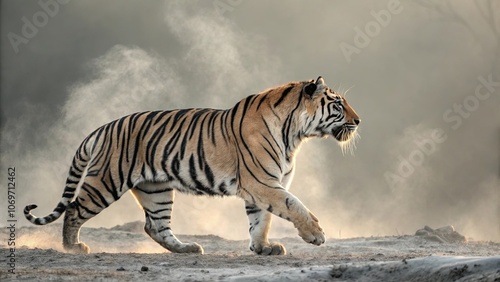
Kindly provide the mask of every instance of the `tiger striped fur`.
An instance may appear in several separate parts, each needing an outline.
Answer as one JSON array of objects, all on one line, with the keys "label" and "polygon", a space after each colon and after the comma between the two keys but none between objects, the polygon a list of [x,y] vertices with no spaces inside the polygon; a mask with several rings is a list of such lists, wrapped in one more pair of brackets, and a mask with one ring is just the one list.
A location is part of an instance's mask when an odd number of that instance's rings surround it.
[{"label": "tiger striped fur", "polygon": [[34,224],[41,225],[53,222],[66,211],[63,228],[63,247],[70,252],[89,253],[89,247],[78,239],[81,225],[116,201],[130,189],[144,211],[146,220],[145,229],[152,239],[171,252],[188,253],[203,253],[203,248],[196,243],[181,243],[171,231],[171,216],[175,190],[198,195],[221,196],[236,195],[244,200],[250,226],[250,249],[257,254],[271,255],[286,254],[286,249],[279,243],[269,243],[268,234],[272,214],[292,222],[304,241],[317,245],[325,243],[325,235],[316,217],[293,195],[288,191],[294,172],[295,156],[302,141],[309,137],[333,136],[340,142],[351,142],[354,138],[360,119],[344,98],[328,87],[320,76],[316,81],[293,82],[244,98],[232,108],[226,110],[204,109],[189,109],[135,113],[109,123],[97,129],[82,142],[73,159],[62,198],[52,213],[42,218],[37,218],[30,213],[37,205],[28,205],[24,210],[25,217]]}]

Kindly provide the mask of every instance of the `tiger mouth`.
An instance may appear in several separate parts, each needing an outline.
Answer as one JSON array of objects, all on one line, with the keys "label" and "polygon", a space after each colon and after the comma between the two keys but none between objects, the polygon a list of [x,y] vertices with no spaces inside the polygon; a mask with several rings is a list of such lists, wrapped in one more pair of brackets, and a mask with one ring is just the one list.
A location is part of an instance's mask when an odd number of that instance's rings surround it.
[{"label": "tiger mouth", "polygon": [[357,125],[344,124],[343,125],[333,129],[332,134],[335,139],[340,142],[344,142],[349,140],[354,134],[357,129]]}]

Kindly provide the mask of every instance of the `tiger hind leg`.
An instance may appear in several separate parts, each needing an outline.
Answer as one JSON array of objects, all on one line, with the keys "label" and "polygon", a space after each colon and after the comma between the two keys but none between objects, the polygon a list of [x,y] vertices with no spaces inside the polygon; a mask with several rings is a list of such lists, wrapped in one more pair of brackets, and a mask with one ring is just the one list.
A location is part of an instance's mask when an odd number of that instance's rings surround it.
[{"label": "tiger hind leg", "polygon": [[65,250],[71,253],[81,253],[86,254],[90,253],[90,248],[84,243],[79,241],[79,235],[81,226],[87,221],[87,219],[83,219],[78,216],[77,205],[79,205],[75,202],[71,202],[67,208],[64,220],[63,231],[63,246]]},{"label": "tiger hind leg", "polygon": [[112,203],[120,198],[121,195],[129,189],[125,188],[121,194],[115,192],[114,194],[104,188],[105,186],[99,177],[93,176],[87,176],[79,191],[78,195],[75,200],[68,205],[64,218],[63,233],[63,246],[66,251],[73,253],[90,253],[90,248],[84,243],[79,241],[79,235],[81,227],[84,223],[98,214]]},{"label": "tiger hind leg", "polygon": [[255,205],[245,201],[245,205],[246,211],[250,226],[249,230],[250,236],[250,242],[249,246],[250,250],[254,252],[259,255],[286,255],[286,249],[281,243],[273,242],[270,243],[268,240],[268,234],[270,227],[272,214],[268,212],[261,209]]},{"label": "tiger hind leg", "polygon": [[203,247],[196,243],[183,243],[174,235],[171,229],[171,215],[173,206],[174,192],[172,188],[166,188],[157,183],[142,183],[131,190],[138,203],[143,209],[145,213],[146,224],[144,228],[146,233],[155,241],[163,247],[172,252],[177,253],[196,253],[203,254],[204,252]]}]

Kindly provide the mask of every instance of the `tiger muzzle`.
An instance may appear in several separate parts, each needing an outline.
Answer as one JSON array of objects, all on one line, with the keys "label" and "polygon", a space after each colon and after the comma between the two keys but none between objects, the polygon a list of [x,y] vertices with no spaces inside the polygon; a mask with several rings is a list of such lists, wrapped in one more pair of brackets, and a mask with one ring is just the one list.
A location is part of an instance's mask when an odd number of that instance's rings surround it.
[{"label": "tiger muzzle", "polygon": [[341,142],[348,141],[352,136],[357,129],[358,128],[359,120],[357,120],[357,124],[356,124],[346,123],[336,128],[332,131],[332,134],[337,141]]}]

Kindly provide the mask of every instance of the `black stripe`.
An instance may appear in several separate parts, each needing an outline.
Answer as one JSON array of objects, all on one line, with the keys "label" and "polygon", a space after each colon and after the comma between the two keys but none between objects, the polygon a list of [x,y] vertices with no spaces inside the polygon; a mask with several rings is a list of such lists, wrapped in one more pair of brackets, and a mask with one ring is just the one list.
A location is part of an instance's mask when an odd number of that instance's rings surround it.
[{"label": "black stripe", "polygon": [[66,205],[64,205],[64,204],[60,202],[54,210],[54,212],[56,212],[60,214],[66,210]]},{"label": "black stripe", "polygon": [[101,135],[104,128],[104,127],[105,126],[101,127],[97,130],[97,135],[95,139],[91,150],[91,154],[93,154],[95,148],[99,140]]},{"label": "black stripe", "polygon": [[[155,125],[162,120],[164,116],[171,113],[173,111],[162,111],[162,112],[158,117],[154,123],[153,125]],[[168,119],[165,123],[164,121],[165,124],[169,122],[168,121],[171,117],[170,115]]]},{"label": "black stripe", "polygon": [[284,90],[281,96],[278,100],[279,101],[275,102],[274,107],[275,108],[284,100],[289,93],[295,86],[296,85],[291,85],[293,86],[290,86]]},{"label": "black stripe", "polygon": [[167,227],[169,226],[162,228],[157,231],[159,233],[160,233],[167,230],[171,230],[171,227]]},{"label": "black stripe", "polygon": [[[112,131],[114,127],[114,122],[112,122],[104,126],[104,132],[102,138],[102,144],[98,149],[98,153],[93,152],[93,155],[95,160],[99,160],[103,157],[107,155],[107,151],[108,153],[112,143]],[[97,161],[93,162],[97,164]],[[108,147],[108,150],[105,149]],[[111,132],[111,134],[108,133]],[[108,146],[105,145],[108,144]]]},{"label": "black stripe", "polygon": [[195,184],[195,186],[194,188],[209,195],[217,195],[217,193],[216,193],[209,188],[204,186],[203,185],[197,178],[196,171],[196,169],[193,155],[191,155],[189,161],[189,168],[190,176],[192,180]]},{"label": "black stripe", "polygon": [[119,142],[118,142],[120,134],[122,133],[122,129],[124,121],[125,121],[126,117],[122,117],[124,118],[119,119],[117,126],[116,136],[117,144],[116,144],[118,149]]},{"label": "black stripe", "polygon": [[322,98],[320,104],[321,102],[321,116],[324,116],[324,108],[326,101],[325,103],[325,99],[324,97]]},{"label": "black stripe", "polygon": [[265,95],[258,95],[260,96],[260,100],[257,106],[256,110],[258,111],[262,103],[267,100],[268,97]]},{"label": "black stripe", "polygon": [[[130,160],[129,151],[130,143],[132,140],[132,136],[134,132],[135,127],[137,123],[137,121],[143,113],[136,113],[131,115],[128,124],[128,129],[127,131],[128,135],[126,140],[127,144],[126,146],[127,150],[126,151],[126,155],[127,163],[131,163],[132,168],[135,161],[136,160],[132,160],[132,162],[128,161]],[[140,136],[140,132],[138,132],[137,136]],[[137,142],[136,144],[135,143],[137,149]],[[136,150],[134,150],[135,154]]]},{"label": "black stripe", "polygon": [[129,143],[131,139],[131,121],[132,117],[128,115],[128,119],[126,120],[125,129],[124,127],[122,138],[121,136],[122,143],[121,150],[122,148],[121,157],[125,158],[126,162],[129,163],[129,153],[128,151]]},{"label": "black stripe", "polygon": [[[127,142],[125,135],[126,134],[126,130],[124,128],[121,140],[121,142],[117,139],[117,143],[121,143],[120,157],[119,156],[118,167],[119,179],[119,183],[124,183],[124,172],[122,168],[123,166],[125,155],[125,151],[128,150],[126,146],[125,142]],[[120,187],[120,192],[122,189],[122,187]],[[128,160],[127,158],[127,162],[128,164]]]},{"label": "black stripe", "polygon": [[[248,96],[245,100],[244,109],[244,113],[248,110],[249,106],[249,105],[253,104],[254,101],[257,96],[258,95],[250,95],[252,96]],[[246,114],[241,115],[243,116]]]},{"label": "black stripe", "polygon": [[282,128],[282,133],[283,143],[285,144],[286,152],[287,150],[287,155],[286,157],[288,162],[290,156],[287,156],[292,152],[288,152],[290,148],[289,147],[289,141],[290,127],[292,123],[292,117],[293,117],[296,110],[297,110],[301,103],[303,95],[299,95],[299,99],[297,104],[287,117],[284,124]]},{"label": "black stripe", "polygon": [[[73,157],[72,165],[70,169],[72,168],[77,172],[81,174],[82,173],[84,172],[78,167],[78,166],[76,162],[77,161],[76,156],[74,159]],[[80,150],[79,149],[78,154],[80,154]]]},{"label": "black stripe", "polygon": [[[280,170],[281,173],[282,171],[281,165],[280,163],[273,155],[265,146],[262,146],[264,149],[275,163],[276,165]],[[265,139],[269,144],[269,142],[265,137]],[[274,149],[272,150],[276,153],[274,150]]]},{"label": "black stripe", "polygon": [[204,171],[209,184],[210,188],[213,188],[214,186],[214,175],[212,170],[209,165],[208,165],[206,161],[204,163]]},{"label": "black stripe", "polygon": [[198,159],[199,167],[202,171],[204,168],[204,164],[203,160],[205,159],[204,149],[203,136],[204,122],[206,118],[206,115],[205,115],[198,127],[199,128],[198,137],[198,142],[197,147]]},{"label": "black stripe", "polygon": [[[114,201],[118,200],[119,198],[114,180],[113,179],[113,175],[110,169],[109,170],[110,162],[109,160],[106,164],[106,165],[104,168],[104,172],[101,178],[101,181],[105,188],[113,197]],[[108,186],[107,182],[104,178],[107,174],[110,184],[111,182],[111,187]],[[121,171],[120,167],[119,170]],[[120,183],[122,183],[121,180]]]},{"label": "black stripe", "polygon": [[66,186],[64,192],[75,192],[76,191],[76,187],[73,188],[73,187]]},{"label": "black stripe", "polygon": [[163,208],[161,209],[155,210],[151,210],[147,209],[148,213],[151,214],[156,214],[166,211],[170,211],[173,209],[169,208]]},{"label": "black stripe", "polygon": [[217,145],[216,144],[215,133],[215,120],[217,116],[218,111],[213,110],[210,114],[210,116],[207,127],[207,138],[211,138],[213,146]]},{"label": "black stripe", "polygon": [[[163,162],[165,162],[167,161],[170,149],[176,146],[177,143],[180,138],[181,134],[182,131],[180,129],[183,125],[185,121],[185,118],[180,124],[178,129],[170,139],[168,143],[165,146],[163,152]],[[162,166],[165,172],[166,172],[166,166],[164,165]]]},{"label": "black stripe", "polygon": [[[142,122],[142,127],[141,129],[143,134],[142,135],[142,139],[144,139],[146,135],[147,134],[148,134],[150,128],[152,123],[155,116],[158,115],[159,111],[153,111],[155,112],[150,112],[145,118]],[[146,124],[146,128],[144,129],[143,130],[144,124]]]},{"label": "black stripe", "polygon": [[[171,188],[167,188],[159,190],[146,191],[141,189],[140,187],[133,188],[143,193],[148,194],[157,194],[167,192],[173,191],[173,189]],[[169,202],[165,202],[165,204],[174,203],[171,201]],[[160,204],[162,203],[157,203]]]},{"label": "black stripe", "polygon": [[70,180],[69,177],[66,181],[66,185],[77,185],[79,182],[79,180]]},{"label": "black stripe", "polygon": [[247,215],[256,213],[262,211],[261,209],[254,205],[250,205],[252,206],[245,206],[246,212]]},{"label": "black stripe", "polygon": [[234,128],[233,124],[234,124],[236,114],[238,110],[239,106],[241,102],[241,101],[237,103],[231,110],[231,119],[230,117],[231,124],[233,131],[234,134]]},{"label": "black stripe", "polygon": [[174,117],[174,124],[183,116],[188,112],[192,110],[193,109],[180,109],[182,110],[178,110]]},{"label": "black stripe", "polygon": [[[105,198],[103,196],[98,189],[94,187],[87,183],[85,183],[82,185],[82,189],[86,191],[89,195],[89,196],[95,196],[89,191],[91,190],[100,200],[105,207],[108,207],[109,205],[109,204]],[[94,203],[100,207],[102,207],[100,204],[96,203]],[[91,200],[93,200],[92,197],[91,198]]]},{"label": "black stripe", "polygon": [[161,205],[172,205],[173,203],[173,201],[167,201],[165,202],[157,202],[154,204]]},{"label": "black stripe", "polygon": [[130,132],[134,132],[132,131],[134,130],[136,125],[137,125],[137,121],[138,121],[140,117],[148,113],[149,112],[138,112],[140,113],[136,113],[132,114],[131,119],[129,125],[130,123]]},{"label": "black stripe", "polygon": [[147,152],[149,152],[149,159],[146,159],[146,163],[152,168],[153,174],[153,179],[155,179],[157,174],[157,171],[154,166],[155,165],[155,161],[156,151],[158,147],[158,145],[164,134],[166,129],[166,123],[165,123],[156,129],[148,143],[146,150],[146,156],[148,155]]},{"label": "black stripe", "polygon": [[87,208],[78,202],[78,206],[77,204],[76,208],[78,212],[79,217],[82,219],[88,219],[84,217],[83,218],[83,214],[82,216],[79,210],[81,208],[86,212],[92,215],[96,215],[99,214]]},{"label": "black stripe", "polygon": [[258,164],[266,174],[272,178],[276,179],[277,181],[278,179],[278,177],[270,173],[262,164],[259,160],[258,158],[257,161]]},{"label": "black stripe", "polygon": [[220,116],[220,128],[222,135],[222,136],[226,143],[227,143],[228,137],[227,132],[227,128],[225,127],[226,121],[227,116],[229,112],[229,110],[227,110],[218,116]]},{"label": "black stripe", "polygon": [[239,127],[239,131],[240,139],[245,148],[248,152],[251,157],[254,164],[256,164],[256,162],[255,158],[250,149],[243,136],[242,130],[243,126],[243,121],[250,104],[250,99],[251,101],[252,96],[250,96],[245,99],[245,103],[243,109],[242,115],[240,119]]},{"label": "black stripe", "polygon": [[229,192],[227,191],[227,187],[225,183],[224,182],[220,184],[218,189],[219,189],[220,192],[225,195],[229,195]]},{"label": "black stripe", "polygon": [[[279,156],[283,155],[283,152],[279,144],[272,133],[272,132],[268,124],[267,125],[267,121],[264,118],[263,116],[262,119],[263,120],[267,130],[268,130],[269,134],[272,138],[273,142],[274,140],[275,147],[276,147],[279,149],[280,153],[278,154]],[[274,149],[274,146],[272,146],[273,147]]]},{"label": "black stripe", "polygon": [[94,166],[90,167],[89,168],[87,172],[86,176],[97,176],[99,174],[100,170],[98,169],[92,169],[93,167]]},{"label": "black stripe", "polygon": [[194,128],[196,127],[199,116],[203,113],[199,111],[195,111],[191,117],[191,120],[185,130],[180,127],[176,130],[180,131],[184,131],[184,136],[180,145],[180,158],[184,160],[184,157],[188,140],[192,139],[191,138],[194,133]]},{"label": "black stripe", "polygon": [[[283,187],[280,187],[270,186],[267,184],[263,182],[258,178],[256,176],[250,169],[245,161],[244,160],[242,161],[245,167],[252,177],[259,183],[267,187],[268,187],[276,189],[283,189]],[[241,150],[240,153],[241,155]]]},{"label": "black stripe", "polygon": [[209,110],[207,109],[200,109],[198,110],[197,110],[193,113],[192,118],[187,130],[190,132],[189,135],[189,140],[191,139],[198,128],[198,121],[201,117],[203,115]]},{"label": "black stripe", "polygon": [[246,214],[248,215],[256,213],[261,212],[261,209],[253,209],[251,210],[246,210]]},{"label": "black stripe", "polygon": [[146,178],[146,165],[144,162],[141,169],[141,175],[145,180]]},{"label": "black stripe", "polygon": [[154,220],[170,220],[171,218],[171,216],[170,215],[166,216],[154,217],[156,216],[149,215],[150,218]]},{"label": "black stripe", "polygon": [[[133,187],[132,176],[137,160],[139,149],[140,151],[141,143],[141,133],[144,134],[147,132],[150,126],[152,121],[151,120],[152,116],[155,116],[151,113],[149,113],[146,118],[140,126],[139,131],[136,136],[135,142],[134,151],[127,179],[127,184],[128,188],[132,188]],[[134,125],[140,116],[147,114],[147,112],[139,114],[136,120],[135,118]]]},{"label": "black stripe", "polygon": [[176,178],[180,181],[183,186],[185,186],[183,181],[182,180],[179,175],[180,163],[180,162],[178,158],[178,152],[174,157],[172,161],[171,166],[172,172]]}]

